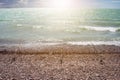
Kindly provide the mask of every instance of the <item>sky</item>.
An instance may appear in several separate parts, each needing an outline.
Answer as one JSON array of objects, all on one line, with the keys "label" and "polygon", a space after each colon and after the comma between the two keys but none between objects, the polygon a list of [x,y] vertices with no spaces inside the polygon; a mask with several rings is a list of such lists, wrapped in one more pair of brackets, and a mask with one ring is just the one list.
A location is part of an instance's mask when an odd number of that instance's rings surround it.
[{"label": "sky", "polygon": [[[21,8],[28,7],[52,7],[49,5],[55,5],[56,4],[57,5],[62,6],[66,7],[64,6],[71,1],[71,0],[68,0],[67,1],[66,3],[66,4],[62,5],[64,4],[59,5],[60,1],[59,3],[60,0],[57,0],[55,4],[53,4],[51,4],[55,1],[53,0],[0,0],[0,8],[19,8],[23,7]],[[74,7],[81,8],[120,8],[120,0],[72,0],[73,1],[71,2],[73,6],[74,4]],[[58,6],[53,6],[56,7]],[[66,1],[66,0],[63,0],[65,1]]]}]

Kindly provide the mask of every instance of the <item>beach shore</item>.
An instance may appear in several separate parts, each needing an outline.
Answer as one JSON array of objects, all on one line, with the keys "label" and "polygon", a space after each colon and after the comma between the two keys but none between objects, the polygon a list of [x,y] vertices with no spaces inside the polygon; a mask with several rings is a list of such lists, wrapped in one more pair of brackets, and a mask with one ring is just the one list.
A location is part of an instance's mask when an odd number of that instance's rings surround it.
[{"label": "beach shore", "polygon": [[10,54],[11,53],[26,54],[93,54],[93,53],[97,54],[104,53],[102,54],[107,53],[118,53],[119,55],[120,51],[120,46],[112,45],[101,44],[99,45],[100,44],[96,45],[91,44],[83,45],[78,45],[74,44],[76,45],[71,44],[67,44],[51,43],[47,43],[39,44],[32,43],[30,44],[12,44],[8,45],[10,44],[2,45],[0,47],[0,53],[4,53],[2,54],[6,53]]},{"label": "beach shore", "polygon": [[9,47],[1,46],[0,49],[0,79],[3,80],[8,80],[6,79],[13,80],[119,80],[120,78],[120,48],[119,46],[107,45],[95,45],[97,46],[89,45],[83,45],[79,46],[71,45],[58,45],[54,46],[50,46],[44,47],[46,46],[38,47],[19,47],[15,46]]}]

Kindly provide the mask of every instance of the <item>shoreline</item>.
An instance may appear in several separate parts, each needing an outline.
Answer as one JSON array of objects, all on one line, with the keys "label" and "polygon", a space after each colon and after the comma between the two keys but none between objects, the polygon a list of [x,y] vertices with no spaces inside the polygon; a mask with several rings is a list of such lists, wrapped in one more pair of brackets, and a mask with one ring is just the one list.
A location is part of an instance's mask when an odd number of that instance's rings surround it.
[{"label": "shoreline", "polygon": [[68,44],[56,43],[38,43],[40,44],[36,43],[38,44],[32,43],[31,44],[29,43],[27,44],[16,44],[10,45],[8,44],[4,45],[0,45],[0,53],[12,53],[10,52],[14,53],[18,53],[23,54],[21,53],[28,54],[62,54],[60,53],[65,54],[74,54],[72,53],[77,54],[93,54],[93,53],[97,54],[104,53],[102,54],[107,53],[120,53],[120,46],[103,44],[99,45],[101,44],[95,44],[97,45],[93,44],[88,44],[90,43],[83,45],[84,43],[77,45],[73,43],[72,45],[72,43]]}]

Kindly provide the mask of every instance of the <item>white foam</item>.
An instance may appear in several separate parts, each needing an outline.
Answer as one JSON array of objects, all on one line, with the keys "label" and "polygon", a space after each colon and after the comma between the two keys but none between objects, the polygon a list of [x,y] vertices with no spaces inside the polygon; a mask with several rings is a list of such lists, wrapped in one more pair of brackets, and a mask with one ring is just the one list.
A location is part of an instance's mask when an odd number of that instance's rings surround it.
[{"label": "white foam", "polygon": [[33,28],[35,29],[39,29],[44,27],[39,25],[38,25],[34,25]]},{"label": "white foam", "polygon": [[1,44],[1,46],[5,46],[9,47],[16,46],[21,47],[19,46],[28,48],[33,47],[37,47],[50,46],[63,45],[67,44],[68,45],[79,45],[77,46],[82,45],[87,45],[85,46],[90,45],[109,45],[120,46],[120,41],[77,41],[79,42],[75,41],[77,42],[72,41],[68,42],[34,42],[19,44]]},{"label": "white foam", "polygon": [[[26,48],[39,49],[37,48],[42,49],[46,48],[44,47],[48,47],[51,46],[49,47],[55,46],[61,44],[59,43],[45,43],[39,42],[41,43],[29,43],[21,45],[22,47]],[[19,46],[19,45],[18,44],[18,46]]]},{"label": "white foam", "polygon": [[30,47],[35,46],[33,47],[38,46],[46,46],[47,45],[48,46],[52,46],[64,44],[67,44],[70,45],[68,44],[73,45],[111,45],[120,46],[120,41],[80,41],[76,42],[72,41],[74,42],[70,41],[72,42],[44,42],[32,43],[22,44],[27,47]]},{"label": "white foam", "polygon": [[17,28],[18,27],[24,26],[21,24],[17,24]]},{"label": "white foam", "polygon": [[84,28],[88,30],[90,30],[101,31],[105,31],[116,32],[119,28],[120,30],[120,28],[112,27],[99,27],[87,26],[82,26],[84,27],[80,26],[79,28]]},{"label": "white foam", "polygon": [[88,41],[84,42],[67,42],[67,44],[76,45],[111,45],[120,46],[120,41],[92,41],[86,42]]}]

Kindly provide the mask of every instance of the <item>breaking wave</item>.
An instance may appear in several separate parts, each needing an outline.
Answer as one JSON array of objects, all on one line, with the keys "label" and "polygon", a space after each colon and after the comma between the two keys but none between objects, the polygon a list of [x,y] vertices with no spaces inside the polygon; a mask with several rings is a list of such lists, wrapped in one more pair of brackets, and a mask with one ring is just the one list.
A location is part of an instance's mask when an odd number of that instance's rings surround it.
[{"label": "breaking wave", "polygon": [[81,27],[82,26],[78,27],[83,30],[87,30],[100,31],[106,31],[115,32],[119,32],[120,31],[120,27],[97,27],[87,26]]}]

